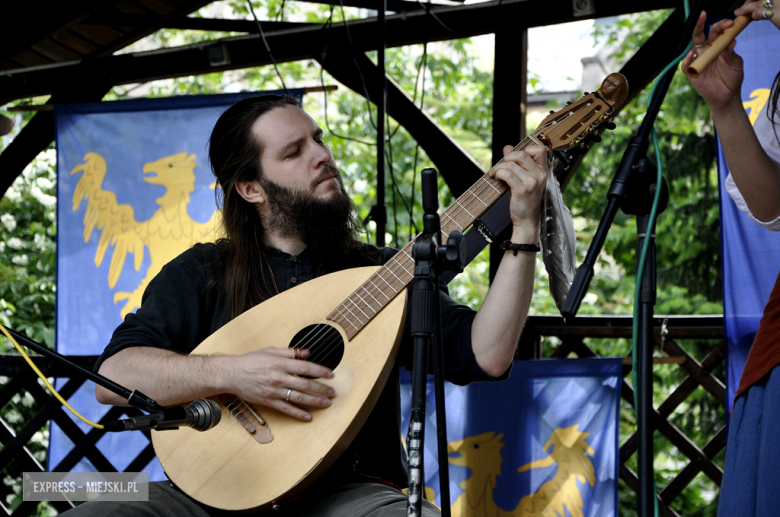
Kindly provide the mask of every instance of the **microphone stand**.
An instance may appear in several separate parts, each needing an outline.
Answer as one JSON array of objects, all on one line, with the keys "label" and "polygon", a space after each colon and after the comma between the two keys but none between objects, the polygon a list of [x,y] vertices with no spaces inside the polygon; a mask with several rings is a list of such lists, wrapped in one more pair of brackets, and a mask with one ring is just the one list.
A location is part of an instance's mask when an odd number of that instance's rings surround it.
[{"label": "microphone stand", "polygon": [[411,414],[407,439],[409,480],[407,516],[420,516],[424,489],[424,431],[429,350],[432,354],[437,420],[437,432],[441,509],[443,517],[450,517],[450,506],[445,402],[444,398],[443,355],[441,340],[441,321],[439,291],[439,277],[445,271],[461,272],[465,266],[466,252],[466,243],[460,232],[454,231],[449,235],[446,246],[441,246],[441,230],[438,212],[438,185],[436,169],[427,168],[421,172],[422,202],[424,210],[423,231],[416,239],[413,249],[415,264],[413,288],[411,292],[411,333],[414,343]]},{"label": "microphone stand", "polygon": [[167,409],[149,397],[137,390],[132,391],[109,379],[66,358],[66,357],[31,339],[7,327],[8,332],[20,343],[23,344],[28,348],[69,368],[76,371],[90,380],[127,400],[130,405],[144,411],[152,413],[157,412],[161,413]]},{"label": "microphone stand", "polygon": [[[646,156],[650,134],[674,75],[669,72],[659,79],[656,94],[652,99],[642,123],[636,133],[631,139],[619,165],[607,195],[609,201],[583,264],[577,269],[575,277],[561,311],[564,321],[572,321],[578,310],[593,277],[594,267],[618,208],[629,214],[636,215],[638,244],[637,261],[639,266],[641,250],[645,238],[654,238],[654,228],[648,228],[649,215],[653,197],[657,188],[662,188],[659,213],[665,209],[668,199],[668,188],[664,179],[658,187],[655,168]],[[639,302],[639,329],[636,370],[637,374],[636,390],[638,405],[638,515],[642,517],[653,516],[656,502],[654,498],[653,454],[652,363],[653,335],[652,319],[656,295],[656,276],[655,247],[652,240],[648,252],[648,261],[642,276],[642,287]],[[675,59],[685,50],[701,11],[705,0],[698,0],[690,13],[674,54]]]}]

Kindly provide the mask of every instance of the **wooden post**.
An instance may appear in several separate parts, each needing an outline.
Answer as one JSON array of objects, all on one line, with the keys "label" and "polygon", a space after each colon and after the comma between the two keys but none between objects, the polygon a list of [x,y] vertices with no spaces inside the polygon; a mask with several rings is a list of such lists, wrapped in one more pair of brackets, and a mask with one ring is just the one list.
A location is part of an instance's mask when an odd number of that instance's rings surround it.
[{"label": "wooden post", "polygon": [[[495,33],[495,53],[494,76],[493,113],[492,163],[498,162],[503,156],[502,148],[506,145],[515,145],[525,137],[526,131],[525,117],[526,113],[526,101],[528,32],[527,27],[519,30],[506,24],[501,26]],[[490,259],[489,278],[492,283],[504,252],[499,249],[500,243],[511,235],[511,228],[506,228],[490,246]]]}]

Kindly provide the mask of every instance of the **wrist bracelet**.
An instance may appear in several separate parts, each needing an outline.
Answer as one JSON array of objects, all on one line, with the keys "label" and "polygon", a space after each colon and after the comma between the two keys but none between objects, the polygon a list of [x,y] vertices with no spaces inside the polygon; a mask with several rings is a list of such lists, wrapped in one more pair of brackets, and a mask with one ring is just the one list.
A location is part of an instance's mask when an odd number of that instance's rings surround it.
[{"label": "wrist bracelet", "polygon": [[535,244],[522,244],[514,243],[508,240],[501,243],[500,248],[504,251],[513,251],[513,256],[517,255],[518,251],[533,252],[540,252],[541,250],[539,246]]}]

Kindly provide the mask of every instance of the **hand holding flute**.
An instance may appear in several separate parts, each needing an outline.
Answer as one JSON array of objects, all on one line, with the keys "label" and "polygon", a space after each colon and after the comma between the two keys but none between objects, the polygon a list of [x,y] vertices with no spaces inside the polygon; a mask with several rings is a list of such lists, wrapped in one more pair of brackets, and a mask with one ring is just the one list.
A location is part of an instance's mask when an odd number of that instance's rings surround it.
[{"label": "hand holding flute", "polygon": [[[689,70],[697,55],[706,51],[710,46],[704,34],[704,26],[706,19],[706,13],[702,12],[693,32],[693,48],[683,60],[681,64],[681,68],[693,86],[710,106],[711,110],[720,111],[738,107],[741,110],[740,90],[743,79],[743,59],[733,51],[736,43],[733,39],[714,60],[711,65],[696,75],[691,74]],[[712,26],[709,36],[709,42],[716,41],[728,29],[735,23],[731,20],[722,20]]]},{"label": "hand holding flute", "polygon": [[[723,20],[714,25],[708,41],[697,45],[694,37],[693,62],[688,64],[683,68],[690,77],[697,77],[727,48],[733,49],[732,43],[745,27],[753,20],[767,20],[772,22],[776,27],[780,28],[780,15],[774,12],[774,0],[748,0],[744,5],[735,11],[736,18],[733,22],[729,20]],[[699,24],[702,28],[701,34],[703,35],[703,22],[700,16]],[[707,16],[703,12],[702,16]]]},{"label": "hand holding flute", "polygon": [[[743,77],[743,59],[734,51],[736,44],[732,37],[708,67],[700,70],[698,75],[691,74],[689,69],[697,54],[703,54],[715,42],[728,37],[725,33],[736,24],[731,20],[723,20],[713,25],[708,40],[703,33],[707,14],[702,13],[693,32],[693,48],[683,60],[682,69],[692,85],[709,105],[711,117],[718,134],[733,179],[752,214],[761,221],[772,221],[780,215],[780,206],[777,201],[780,197],[780,164],[772,159],[763,148],[759,137],[774,140],[775,136],[773,129],[780,129],[780,107],[777,103],[780,87],[780,73],[775,79],[771,99],[759,115],[764,121],[769,114],[774,123],[767,132],[766,127],[757,135],[742,103],[741,92]],[[772,0],[749,0],[734,13],[738,16],[745,16],[751,20],[767,19],[780,29],[780,0],[778,0],[778,15],[772,9]],[[767,63],[767,66],[775,67],[777,63]]]}]

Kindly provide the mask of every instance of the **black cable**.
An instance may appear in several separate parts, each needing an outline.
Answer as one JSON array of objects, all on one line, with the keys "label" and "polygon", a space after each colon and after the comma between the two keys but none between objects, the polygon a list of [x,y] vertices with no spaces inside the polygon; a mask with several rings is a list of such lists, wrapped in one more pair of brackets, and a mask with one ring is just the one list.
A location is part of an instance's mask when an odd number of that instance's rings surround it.
[{"label": "black cable", "polygon": [[284,22],[284,12],[285,4],[286,0],[282,0],[282,3],[279,12],[278,12],[275,20],[278,22],[279,21]]},{"label": "black cable", "polygon": [[[413,102],[416,98],[417,85],[419,81],[420,70],[422,70],[421,102],[419,110],[423,112],[425,89],[425,70],[427,70],[427,42],[425,42],[423,46],[423,55],[421,58],[421,63],[418,69],[418,75],[415,86]],[[412,193],[410,207],[410,220],[413,220],[413,213],[416,190],[416,185],[417,167],[420,144],[415,140],[415,150],[413,162],[413,168]],[[410,241],[414,236],[410,234]],[[415,226],[415,233],[417,230]]]},{"label": "black cable", "polygon": [[259,33],[271,60],[273,64],[275,70],[281,82],[283,88],[285,92],[285,94],[289,95],[289,92],[280,73],[275,59],[271,51],[266,39],[260,23],[256,16],[252,5],[251,0],[246,0],[253,18],[257,26]]},{"label": "black cable", "polygon": [[[388,142],[388,162],[392,182],[394,189],[393,195],[394,201],[394,222],[396,225],[396,245],[398,245],[397,230],[397,217],[395,213],[395,192],[397,191],[403,202],[409,217],[410,224],[414,231],[410,235],[410,241],[418,231],[413,215],[416,180],[416,175],[417,161],[419,150],[419,143],[415,142],[415,155],[413,169],[412,193],[411,202],[408,202],[402,192],[395,178],[392,156],[392,139],[401,126],[399,123],[393,132],[388,131],[389,135]],[[423,108],[424,96],[424,68],[427,61],[427,41],[423,45],[423,53],[418,68],[413,95],[413,105],[416,101],[417,92],[421,71],[423,74],[423,83],[420,110]],[[387,122],[388,130],[390,127],[389,116]]]},{"label": "black cable", "polygon": [[[397,182],[395,177],[392,154],[392,146],[390,141],[388,138],[385,155],[388,165],[392,184],[394,188],[392,193],[393,197],[394,236],[396,243],[396,247],[401,248],[400,244],[398,240],[398,223],[396,205],[395,201],[397,192],[404,205],[408,214],[412,214],[410,207]],[[416,234],[417,230],[416,225],[410,216],[410,223],[414,228]],[[389,128],[389,116],[386,114],[387,124]]]},{"label": "black cable", "polygon": [[[417,233],[417,227],[413,220],[413,213],[395,178],[392,160],[392,147],[391,140],[387,139],[384,159],[388,162],[393,190],[394,235],[397,247],[398,245],[398,234],[397,213],[395,209],[395,198],[396,192],[404,204],[410,216],[410,222]],[[370,102],[370,97],[363,73],[355,57],[354,46],[348,22],[344,10],[343,0],[339,0],[339,5],[341,9],[344,26],[347,34],[350,50],[350,54],[357,70],[361,81],[366,102],[370,123],[378,134],[378,127],[373,118]],[[338,137],[359,142],[368,145],[379,145],[376,143],[370,144],[370,143],[353,138],[336,135],[329,126],[329,122],[327,118],[327,91],[325,91],[325,109],[326,127],[333,134]],[[331,1],[331,15],[327,23],[331,22],[334,5]],[[321,65],[321,82],[324,88],[323,68]],[[386,124],[389,130],[389,117]],[[415,86],[415,97],[416,95],[416,84]],[[427,43],[425,48],[427,51]]]},{"label": "black cable", "polygon": [[[415,151],[414,164],[412,170],[413,174],[411,203],[409,203],[400,191],[400,187],[395,180],[392,162],[392,139],[402,126],[398,124],[395,129],[389,133],[388,143],[391,160],[389,164],[391,172],[391,177],[394,186],[397,190],[403,201],[409,216],[410,223],[414,233],[410,233],[410,241],[414,235],[419,232],[414,220],[413,214],[416,180],[416,175],[417,161],[419,150],[419,143],[415,142]],[[425,42],[423,48],[423,53],[417,73],[413,95],[413,105],[416,101],[417,90],[419,83],[420,74],[427,61],[427,42]],[[424,102],[424,80],[423,78],[422,99],[420,110],[422,110],[422,102]],[[390,125],[389,118],[387,124],[389,129]]]},{"label": "black cable", "polygon": [[394,187],[391,191],[393,212],[393,221],[394,225],[393,230],[393,237],[396,248],[400,249],[398,237],[398,222],[396,202],[397,191],[396,184],[392,162],[392,153],[390,148],[389,139],[385,148],[385,160],[388,164],[391,181]]},{"label": "black cable", "polygon": [[[394,230],[396,234],[395,237],[397,247],[398,246],[397,229],[397,215],[395,207],[395,198],[396,192],[401,199],[405,207],[408,214],[412,213],[410,206],[395,179],[394,170],[392,160],[392,152],[391,147],[389,144],[385,154],[389,166],[391,179],[394,188],[393,191],[393,198],[394,202],[393,206],[394,210],[394,223],[396,227]],[[419,232],[414,221],[410,217],[410,223],[414,229],[415,233]]]},{"label": "black cable", "polygon": [[[327,109],[328,97],[327,89],[324,82],[324,68],[320,64],[320,79],[324,97],[324,109],[326,128],[330,134],[338,138],[350,141],[354,141],[365,145],[376,146],[376,143],[368,142],[338,134],[333,131],[329,124]],[[323,30],[332,26],[332,22],[335,5],[331,0],[329,17],[323,25]],[[326,45],[322,55],[322,61],[324,61],[327,50],[327,45]]]},{"label": "black cable", "polygon": [[[417,72],[416,79],[414,84],[413,97],[413,104],[416,104],[416,99],[417,91],[419,83],[420,74],[425,62],[427,62],[427,41],[423,45],[423,55]],[[397,132],[401,126],[399,123],[396,128],[390,135],[391,139]]]},{"label": "black cable", "polygon": [[343,0],[339,0],[339,2],[342,14],[343,22],[347,35],[350,48],[350,54],[357,70],[361,81],[365,97],[370,122],[373,128],[378,132],[377,124],[374,121],[370,103],[370,97],[363,73],[355,57],[354,46],[346,16],[344,12]]},{"label": "black cable", "polygon": [[333,13],[335,8],[335,6],[332,0],[331,0],[330,7],[330,11],[328,20],[323,25],[323,30],[332,26]]},{"label": "black cable", "polygon": [[[324,106],[326,129],[335,137],[371,146],[377,146],[376,142],[370,142],[351,137],[345,136],[337,133],[330,127],[327,110],[328,96],[324,81],[324,68],[321,63],[320,77],[321,85],[323,89],[324,97]],[[323,30],[332,26],[332,22],[335,5],[331,0],[329,17],[323,26]],[[342,15],[348,35],[349,35],[349,30],[344,13],[342,4]],[[366,92],[366,98],[368,98],[365,82],[361,73],[360,77],[363,83],[364,92]],[[322,55],[321,61],[324,61],[327,50],[327,45]],[[353,56],[354,61],[359,73],[361,72]],[[349,36],[350,45],[352,43],[351,36]],[[376,129],[376,125],[372,122],[372,126]],[[371,113],[369,104],[369,114]]]},{"label": "black cable", "polygon": [[324,68],[321,64],[321,68],[320,75],[321,85],[323,89],[324,97],[324,107],[325,119],[326,127],[330,134],[334,136],[345,140],[357,142],[366,145],[373,146],[377,146],[376,142],[369,142],[358,139],[351,137],[341,135],[337,133],[331,128],[329,124],[328,113],[327,104],[328,106],[328,93],[324,81]]},{"label": "black cable", "polygon": [[419,0],[416,1],[420,4],[427,13],[429,15],[433,17],[440,26],[449,32],[454,34],[457,32],[450,28],[439,19],[430,9],[426,4]]}]

